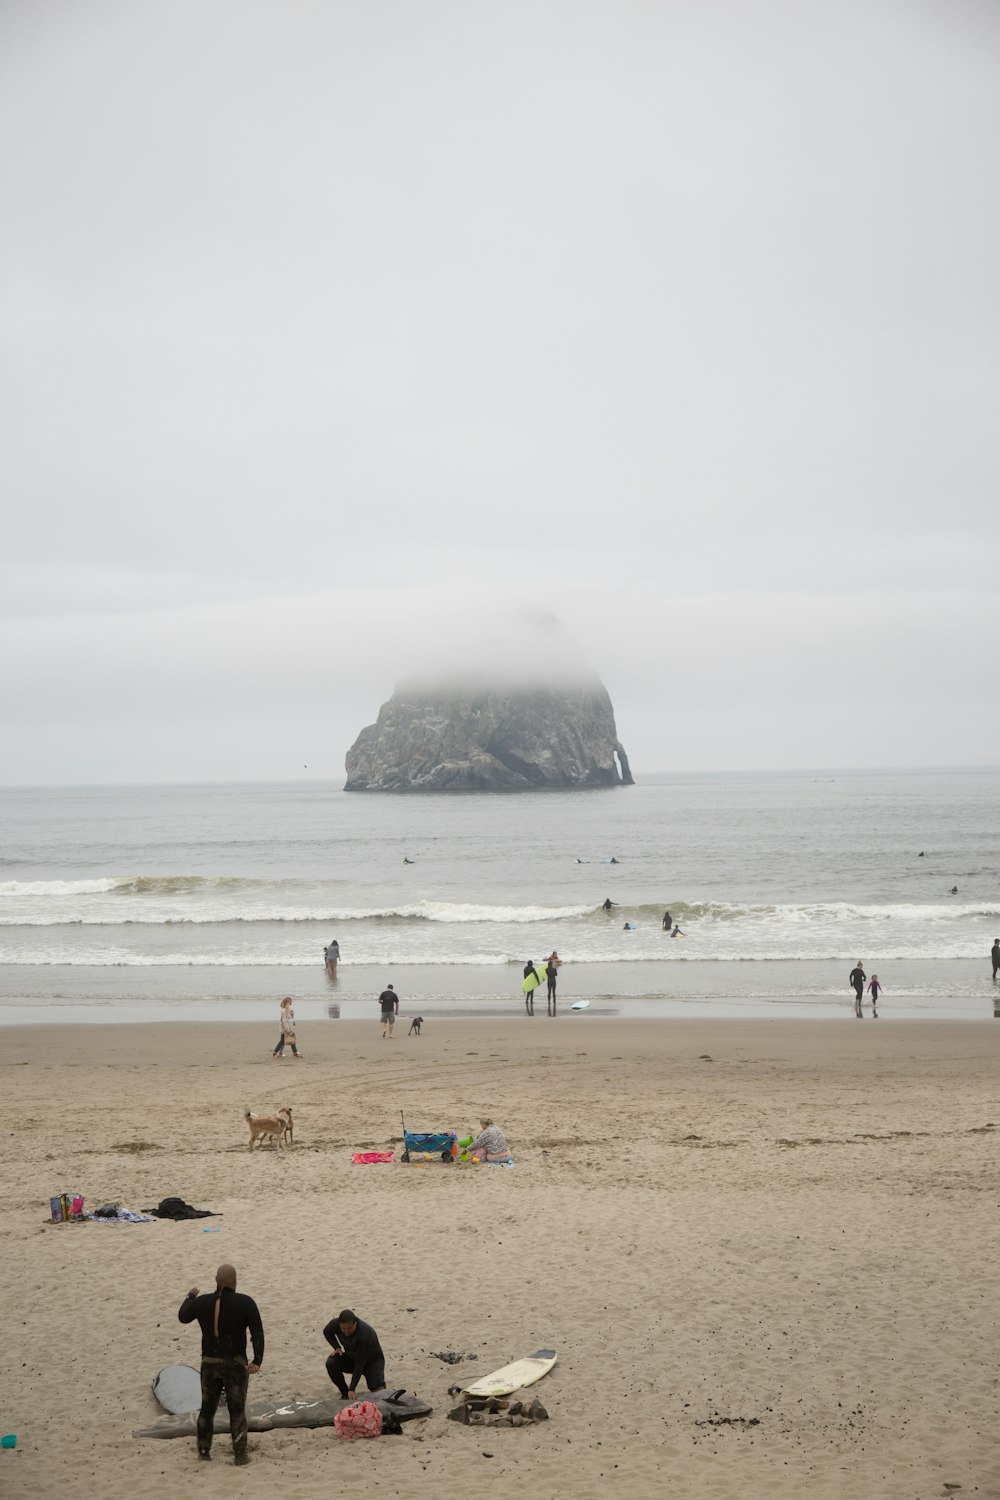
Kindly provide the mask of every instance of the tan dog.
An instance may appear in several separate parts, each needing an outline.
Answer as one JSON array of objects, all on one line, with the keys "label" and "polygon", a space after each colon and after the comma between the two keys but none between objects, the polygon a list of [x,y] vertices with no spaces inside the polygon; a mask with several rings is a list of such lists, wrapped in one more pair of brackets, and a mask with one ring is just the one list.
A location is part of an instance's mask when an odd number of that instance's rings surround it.
[{"label": "tan dog", "polygon": [[283,1134],[283,1139],[289,1144],[293,1144],[293,1130],[292,1107],[280,1107],[277,1112],[278,1118],[283,1118],[286,1122]]},{"label": "tan dog", "polygon": [[259,1140],[263,1142],[266,1136],[276,1141],[279,1147],[283,1146],[286,1130],[290,1123],[284,1115],[266,1116],[255,1116],[247,1109],[244,1117],[248,1124],[250,1135],[249,1149],[253,1151],[255,1142]]}]

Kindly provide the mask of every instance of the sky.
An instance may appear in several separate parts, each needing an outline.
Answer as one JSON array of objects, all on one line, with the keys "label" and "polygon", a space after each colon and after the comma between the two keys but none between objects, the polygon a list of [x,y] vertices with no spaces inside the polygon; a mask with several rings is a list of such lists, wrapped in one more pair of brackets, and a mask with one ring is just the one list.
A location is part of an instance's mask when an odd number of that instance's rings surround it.
[{"label": "sky", "polygon": [[1000,698],[990,665],[999,639],[1000,213],[995,157],[1000,131],[1000,7],[988,0],[511,0],[508,4],[314,0],[2,0],[0,7],[0,482],[5,519],[0,557],[0,784],[340,778],[347,748],[402,677],[521,635],[509,622],[550,610],[607,686],[634,771],[991,764],[1000,760]]}]

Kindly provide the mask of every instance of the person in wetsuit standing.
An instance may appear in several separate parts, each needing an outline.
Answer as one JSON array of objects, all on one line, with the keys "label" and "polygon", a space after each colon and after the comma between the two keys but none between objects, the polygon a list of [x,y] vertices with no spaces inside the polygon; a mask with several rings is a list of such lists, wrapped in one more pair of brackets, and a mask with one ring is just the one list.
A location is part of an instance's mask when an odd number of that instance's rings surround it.
[{"label": "person in wetsuit standing", "polygon": [[[200,1295],[197,1287],[191,1287],[180,1307],[178,1317],[183,1324],[198,1320],[202,1335],[201,1385],[202,1403],[197,1420],[197,1451],[200,1459],[210,1461],[215,1415],[223,1390],[226,1395],[235,1465],[248,1465],[246,1405],[249,1376],[259,1371],[264,1356],[264,1330],[257,1305],[251,1297],[236,1291],[237,1270],[229,1263],[219,1266],[216,1275],[216,1291]],[[247,1362],[246,1339],[248,1331],[252,1341],[254,1360]]]},{"label": "person in wetsuit standing", "polygon": [[862,961],[858,960],[856,965],[849,975],[849,983],[853,986],[858,1004],[862,1001],[866,979],[866,975],[863,969]]}]

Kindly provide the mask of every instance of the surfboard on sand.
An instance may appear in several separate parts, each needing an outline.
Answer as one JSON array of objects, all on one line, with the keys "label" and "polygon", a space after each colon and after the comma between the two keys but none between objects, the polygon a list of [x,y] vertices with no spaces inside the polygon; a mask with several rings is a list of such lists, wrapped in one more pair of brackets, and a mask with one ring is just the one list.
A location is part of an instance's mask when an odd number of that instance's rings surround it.
[{"label": "surfboard on sand", "polygon": [[152,1391],[158,1403],[166,1412],[176,1415],[185,1415],[199,1410],[202,1404],[200,1372],[189,1365],[178,1364],[165,1367],[159,1371],[152,1385]]},{"label": "surfboard on sand", "polygon": [[549,1349],[538,1349],[530,1356],[514,1362],[473,1383],[461,1392],[462,1398],[483,1398],[503,1396],[532,1385],[550,1371],[557,1361],[557,1351]]},{"label": "surfboard on sand", "polygon": [[[522,986],[522,991],[526,994],[533,992],[542,982],[543,975],[538,973],[538,969],[533,969],[524,980]],[[543,973],[545,966],[541,965]]]},{"label": "surfboard on sand", "polygon": [[590,1002],[586,1000],[582,1000],[573,1003],[570,1008],[571,1010],[580,1011],[589,1008]]},{"label": "surfboard on sand", "polygon": [[[247,1403],[248,1431],[258,1432],[281,1428],[308,1427],[331,1427],[335,1413],[353,1403],[341,1399],[334,1394],[316,1399],[292,1399],[284,1403],[261,1401]],[[394,1415],[401,1422],[431,1414],[432,1407],[415,1394],[401,1390],[366,1393],[364,1399],[373,1401],[385,1415]],[[200,1381],[199,1377],[199,1398],[195,1411],[162,1417],[148,1426],[134,1430],[133,1436],[140,1438],[192,1437],[196,1431],[197,1410],[200,1406]],[[229,1433],[230,1427],[228,1411],[223,1401],[217,1411],[213,1427],[215,1434]]]}]

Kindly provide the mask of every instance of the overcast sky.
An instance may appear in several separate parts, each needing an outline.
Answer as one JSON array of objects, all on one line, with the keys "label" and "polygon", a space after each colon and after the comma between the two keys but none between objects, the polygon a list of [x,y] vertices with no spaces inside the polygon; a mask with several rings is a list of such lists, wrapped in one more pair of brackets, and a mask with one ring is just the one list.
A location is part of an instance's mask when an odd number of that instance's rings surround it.
[{"label": "overcast sky", "polygon": [[7,517],[0,554],[0,783],[342,776],[344,751],[407,670],[476,637],[500,611],[545,605],[563,622],[605,680],[634,769],[997,763],[1000,757],[998,560],[1000,556],[1000,193],[1000,7],[991,0],[517,0],[503,5],[425,0],[2,0],[0,7],[0,479]]}]

